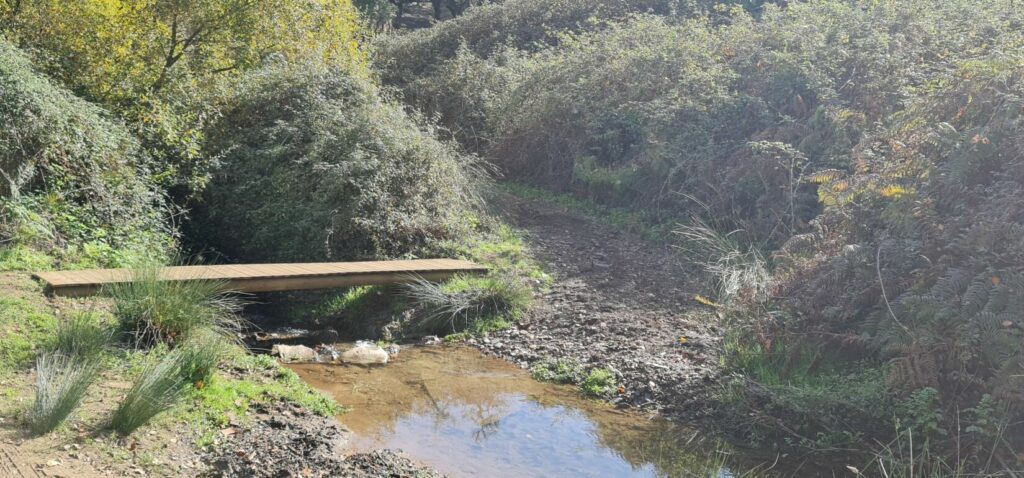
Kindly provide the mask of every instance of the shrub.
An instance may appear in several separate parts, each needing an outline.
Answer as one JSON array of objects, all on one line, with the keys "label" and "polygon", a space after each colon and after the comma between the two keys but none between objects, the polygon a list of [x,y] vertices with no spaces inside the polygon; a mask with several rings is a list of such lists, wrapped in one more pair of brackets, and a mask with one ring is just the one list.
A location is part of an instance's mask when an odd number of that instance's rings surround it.
[{"label": "shrub", "polygon": [[46,250],[96,248],[144,249],[158,254],[170,245],[162,198],[148,180],[147,163],[136,141],[120,123],[111,119],[99,108],[75,97],[38,74],[23,54],[5,41],[0,41],[0,123],[5,125],[0,134],[0,171],[4,177],[0,184],[0,236],[5,241]]},{"label": "shrub", "polygon": [[508,44],[525,50],[559,42],[561,33],[591,29],[600,24],[625,17],[632,13],[654,12],[664,14],[672,14],[689,9],[686,2],[675,0],[561,0],[554,2],[547,0],[508,0],[470,9],[463,15],[453,20],[444,22],[433,28],[381,37],[374,44],[375,60],[382,71],[385,84],[399,84],[412,78],[422,76],[451,58],[462,45],[468,45],[476,55],[486,56]]},{"label": "shrub", "polygon": [[793,319],[783,326],[788,330],[799,330],[817,344],[833,350],[867,352],[890,362],[889,387],[902,397],[933,388],[948,422],[957,408],[967,409],[988,393],[1018,411],[1024,400],[1020,393],[1021,349],[1018,314],[1024,307],[1024,247],[1020,239],[1024,230],[1022,194],[1024,190],[1021,105],[1024,101],[1019,52],[1007,52],[965,63],[956,79],[915,102],[885,130],[866,139],[856,153],[863,166],[851,174],[833,173],[822,175],[820,192],[826,208],[810,232],[790,239],[779,255],[779,288]]},{"label": "shrub", "polygon": [[[883,119],[898,111],[928,85],[951,77],[960,62],[1012,44],[1016,9],[1004,2],[922,0],[882,4],[867,2],[795,2],[781,9],[768,4],[757,19],[733,9],[714,17],[687,20],[671,16],[634,15],[602,23],[600,27],[575,29],[552,23],[549,34],[558,41],[503,42],[501,28],[496,43],[478,42],[468,35],[466,47],[459,46],[455,32],[464,22],[503,22],[494,7],[483,7],[429,31],[381,41],[378,54],[395,60],[377,62],[387,83],[392,75],[414,105],[440,117],[455,137],[491,158],[510,177],[610,204],[664,210],[669,219],[687,218],[701,202],[732,229],[744,229],[758,242],[775,248],[793,233],[807,230],[808,223],[820,210],[816,184],[806,181],[822,170],[851,168],[853,147]],[[397,54],[419,41],[439,56]],[[505,2],[503,8],[520,8],[527,2]]]},{"label": "shrub", "polygon": [[157,415],[173,406],[183,394],[185,381],[182,376],[182,371],[187,369],[186,355],[183,351],[175,349],[165,355],[157,362],[151,363],[143,369],[112,415],[111,420],[111,427],[119,433],[127,435]]},{"label": "shrub", "polygon": [[420,247],[440,240],[459,236],[466,213],[476,205],[474,161],[457,153],[453,145],[434,140],[432,130],[420,120],[405,113],[401,107],[382,98],[372,84],[339,70],[313,64],[272,65],[247,77],[219,123],[210,131],[209,154],[221,156],[223,165],[209,189],[199,225],[215,247],[231,256],[248,260],[341,260],[392,257],[416,253]]},{"label": "shrub", "polygon": [[38,435],[50,432],[63,422],[80,403],[89,387],[98,375],[99,369],[98,362],[92,359],[53,352],[47,352],[39,355],[36,362],[36,395],[32,408],[28,411],[27,420],[32,433]]},{"label": "shrub", "polygon": [[241,299],[226,290],[222,282],[197,278],[193,280],[160,280],[161,267],[150,265],[132,270],[132,281],[112,284],[104,288],[104,292],[114,299],[114,313],[125,331],[134,336],[136,345],[163,341],[174,344],[196,331],[209,330],[225,336],[232,336],[241,327],[241,320],[236,313],[241,307]]},{"label": "shrub", "polygon": [[56,339],[54,347],[54,353],[86,360],[96,359],[113,341],[114,330],[106,324],[100,322],[96,314],[89,312],[79,312],[64,320],[57,326]]}]

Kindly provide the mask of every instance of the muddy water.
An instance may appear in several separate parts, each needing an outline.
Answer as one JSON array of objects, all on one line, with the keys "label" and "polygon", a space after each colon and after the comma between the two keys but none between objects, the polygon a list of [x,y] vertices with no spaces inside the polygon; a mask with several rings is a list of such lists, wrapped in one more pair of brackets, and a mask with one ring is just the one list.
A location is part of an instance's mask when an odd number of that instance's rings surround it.
[{"label": "muddy water", "polygon": [[306,364],[289,366],[310,384],[330,394],[351,410],[338,418],[356,434],[350,445],[352,452],[384,448],[400,449],[412,459],[454,477],[592,477],[731,476],[722,447],[699,438],[696,432],[612,408],[603,403],[581,398],[573,388],[535,382],[527,373],[499,359],[490,358],[471,348],[439,346],[405,348],[387,366],[371,368],[336,365]]}]

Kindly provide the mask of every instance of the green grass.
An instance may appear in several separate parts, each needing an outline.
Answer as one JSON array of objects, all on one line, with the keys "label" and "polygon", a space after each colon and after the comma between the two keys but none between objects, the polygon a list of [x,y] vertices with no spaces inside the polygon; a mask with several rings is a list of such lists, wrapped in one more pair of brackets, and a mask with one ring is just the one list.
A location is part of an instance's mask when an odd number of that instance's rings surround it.
[{"label": "green grass", "polygon": [[762,446],[768,443],[826,451],[835,451],[852,446],[862,446],[863,430],[872,430],[884,436],[896,405],[885,384],[886,370],[882,364],[864,360],[856,361],[828,360],[811,348],[788,348],[775,341],[769,351],[760,346],[730,338],[725,341],[723,359],[725,366],[742,375],[725,382],[715,398],[728,417],[723,423],[735,436],[753,446]]},{"label": "green grass", "polygon": [[180,369],[180,374],[183,381],[201,389],[209,381],[217,369],[218,365],[226,350],[227,345],[221,336],[209,331],[200,330],[191,332],[186,340],[177,346],[176,351],[182,354]]},{"label": "green grass", "polygon": [[174,406],[184,391],[184,381],[180,373],[185,364],[185,357],[180,351],[174,350],[162,356],[158,361],[150,362],[139,374],[111,417],[111,428],[124,435],[129,434],[152,419],[152,418]]},{"label": "green grass", "polygon": [[162,281],[158,279],[161,268],[156,266],[145,266],[133,271],[133,281],[112,285],[104,289],[104,293],[114,299],[114,312],[124,330],[135,337],[136,345],[164,342],[173,343],[183,339],[193,330],[204,329],[230,335],[239,329],[241,320],[236,313],[241,308],[241,301],[235,296],[226,292],[224,284],[217,281],[200,280],[182,281]]},{"label": "green grass", "polygon": [[40,305],[25,299],[13,297],[0,297],[0,375],[9,373],[30,363],[38,351],[46,348],[52,343],[54,335],[57,329],[58,321],[54,315],[44,311]]},{"label": "green grass", "polygon": [[243,378],[236,378],[222,374],[211,378],[202,388],[193,387],[187,391],[187,400],[166,418],[185,421],[199,432],[198,447],[215,443],[220,434],[219,430],[228,425],[233,421],[244,422],[248,410],[257,405],[270,405],[281,402],[292,403],[321,416],[335,416],[345,411],[332,398],[311,388],[293,372],[282,366],[272,357],[265,355],[251,355],[237,349],[230,363],[231,367],[243,373]]},{"label": "green grass", "polygon": [[607,369],[601,368],[595,368],[587,372],[581,363],[568,359],[552,359],[548,358],[534,363],[530,368],[531,376],[536,380],[560,384],[578,384],[580,392],[586,396],[594,398],[607,397],[616,387],[616,381],[614,373]]},{"label": "green grass", "polygon": [[546,359],[537,362],[531,366],[530,372],[534,379],[541,381],[563,384],[574,384],[583,382],[586,376],[585,372],[580,364],[574,361],[566,359]]},{"label": "green grass", "polygon": [[27,413],[27,422],[32,433],[38,435],[48,433],[64,422],[81,401],[90,385],[95,381],[99,371],[98,362],[89,358],[46,352],[38,356],[36,363],[36,394],[34,403]]},{"label": "green grass", "polygon": [[114,331],[110,324],[103,323],[98,314],[91,312],[74,312],[71,316],[60,322],[57,328],[54,351],[61,354],[72,357],[79,357],[85,359],[97,359],[113,343]]},{"label": "green grass", "polygon": [[404,285],[404,296],[417,307],[419,313],[415,321],[416,328],[427,333],[453,333],[465,330],[480,333],[509,327],[528,306],[532,297],[530,287],[517,283],[514,277],[489,275],[484,277],[458,276],[444,283],[436,283],[420,279]]},{"label": "green grass", "polygon": [[420,312],[416,319],[416,327],[425,333],[453,334],[464,331],[476,335],[507,328],[513,325],[530,306],[535,290],[542,290],[550,285],[552,279],[529,254],[521,233],[504,224],[498,223],[491,225],[476,237],[457,243],[450,243],[443,245],[449,255],[470,260],[488,267],[491,271],[485,275],[458,275],[441,284],[418,280],[404,287],[404,295]]},{"label": "green grass", "polygon": [[615,207],[599,204],[570,194],[554,192],[526,184],[505,181],[498,186],[505,192],[521,198],[541,201],[559,206],[571,212],[587,216],[620,230],[641,235],[646,239],[658,243],[668,243],[673,241],[672,224],[678,223],[678,218],[670,217],[665,217],[657,212],[620,207]]}]

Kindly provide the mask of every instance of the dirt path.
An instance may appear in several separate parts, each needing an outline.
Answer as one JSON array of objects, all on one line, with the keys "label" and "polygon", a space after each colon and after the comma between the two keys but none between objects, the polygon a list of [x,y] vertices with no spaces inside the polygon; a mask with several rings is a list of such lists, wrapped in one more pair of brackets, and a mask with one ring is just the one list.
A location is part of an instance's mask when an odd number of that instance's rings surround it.
[{"label": "dirt path", "polygon": [[701,273],[669,247],[651,243],[636,235],[620,231],[591,219],[577,216],[560,207],[536,201],[510,198],[503,201],[503,213],[509,222],[526,231],[531,250],[555,279],[550,291],[538,298],[532,310],[518,327],[495,334],[476,344],[484,350],[527,367],[542,359],[571,359],[588,368],[605,367],[615,372],[623,389],[612,401],[618,404],[659,411],[670,417],[684,417],[702,414],[706,384],[718,376],[716,316],[692,298],[701,288]]}]

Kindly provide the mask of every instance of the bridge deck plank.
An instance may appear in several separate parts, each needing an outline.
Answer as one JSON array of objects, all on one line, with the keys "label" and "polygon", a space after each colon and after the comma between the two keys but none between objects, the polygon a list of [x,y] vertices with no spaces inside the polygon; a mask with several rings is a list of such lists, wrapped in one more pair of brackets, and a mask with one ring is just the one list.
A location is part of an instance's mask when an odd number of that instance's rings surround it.
[{"label": "bridge deck plank", "polygon": [[[160,270],[160,279],[169,281],[192,280],[217,280],[226,282],[226,288],[243,292],[257,292],[342,287],[406,282],[418,275],[435,281],[461,273],[483,273],[486,268],[469,261],[453,259],[423,259],[415,260],[317,263],[221,265],[167,267]],[[36,278],[45,282],[49,291],[59,295],[75,296],[95,294],[105,285],[131,281],[133,273],[130,269],[89,269],[91,270],[41,272],[34,274]]]}]

